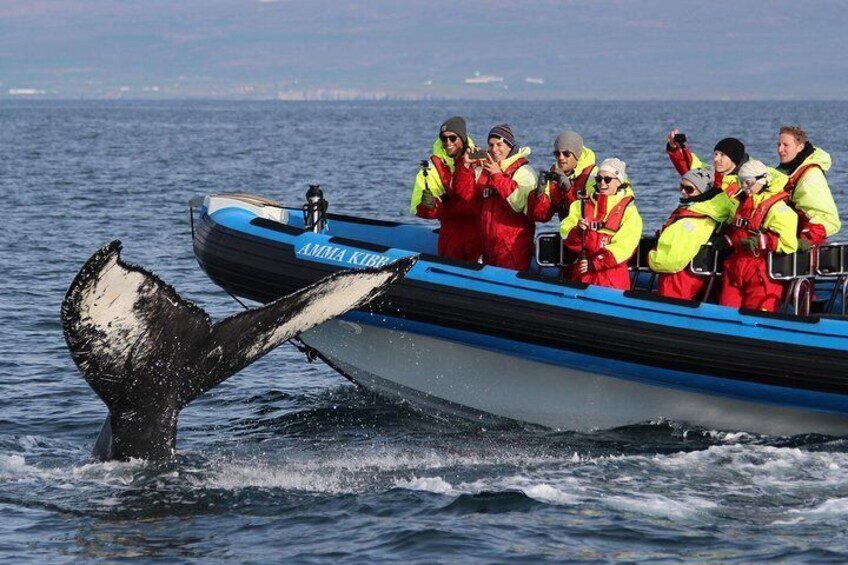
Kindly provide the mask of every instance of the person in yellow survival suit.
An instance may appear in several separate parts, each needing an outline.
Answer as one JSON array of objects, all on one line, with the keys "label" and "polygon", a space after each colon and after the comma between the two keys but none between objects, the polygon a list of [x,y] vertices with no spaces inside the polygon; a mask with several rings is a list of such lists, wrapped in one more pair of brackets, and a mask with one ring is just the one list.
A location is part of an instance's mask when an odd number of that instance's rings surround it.
[{"label": "person in yellow survival suit", "polygon": [[799,215],[798,235],[800,248],[805,249],[821,243],[838,232],[842,223],[825,174],[831,167],[831,155],[809,142],[806,132],[798,126],[784,126],[780,128],[777,149],[781,164],[776,168],[789,177],[785,187],[790,196],[790,204]]},{"label": "person in yellow survival suit", "polygon": [[448,119],[439,127],[439,138],[434,142],[432,152],[426,167],[419,170],[413,186],[410,213],[426,219],[438,219],[441,224],[438,241],[438,253],[443,256],[475,263],[481,255],[482,247],[479,232],[477,208],[454,196],[452,186],[456,159],[474,148],[473,140],[467,136],[466,121],[462,117],[456,116]]},{"label": "person in yellow survival suit", "polygon": [[722,305],[775,312],[780,305],[785,286],[782,282],[770,279],[768,275],[767,258],[769,252],[794,253],[798,248],[797,230],[798,216],[787,203],[789,196],[784,190],[788,178],[775,169],[768,168],[760,161],[753,160],[744,164],[739,171],[740,192],[738,198],[730,199],[735,209],[729,231],[724,237],[733,250],[730,256],[725,260],[722,287],[719,301]]},{"label": "person in yellow survival suit", "polygon": [[540,175],[540,179],[545,180],[537,185],[537,189],[528,195],[527,214],[532,220],[539,222],[548,222],[556,213],[560,221],[567,217],[571,204],[585,195],[586,187],[590,179],[597,171],[595,164],[595,153],[585,145],[582,136],[575,132],[569,130],[561,133],[554,141],[553,154],[555,161],[548,171]]},{"label": "person in yellow survival suit", "polygon": [[621,289],[630,289],[630,281],[627,263],[638,247],[642,232],[643,223],[634,201],[634,194],[626,173],[626,163],[616,158],[611,158],[602,162],[594,179],[594,187],[590,187],[588,197],[572,204],[567,217],[560,223],[560,234],[567,249],[578,257],[571,267],[567,276],[575,281]]},{"label": "person in yellow survival suit", "polygon": [[[726,192],[729,196],[733,196],[738,189],[737,174],[738,168],[749,159],[743,142],[733,136],[721,140],[714,146],[713,163],[714,186]],[[673,165],[681,176],[690,170],[696,168],[703,168],[707,165],[686,145],[686,136],[675,129],[668,133],[666,151]]]},{"label": "person in yellow survival suit", "polygon": [[648,264],[654,272],[659,273],[658,292],[661,296],[691,300],[696,298],[705,299],[701,295],[707,283],[707,278],[693,274],[688,267],[702,246],[708,242],[718,226],[728,221],[732,208],[730,198],[721,190],[713,186],[714,178],[712,168],[693,168],[683,175],[680,182],[680,204],[672,213],[661,229],[656,248],[648,253]]}]

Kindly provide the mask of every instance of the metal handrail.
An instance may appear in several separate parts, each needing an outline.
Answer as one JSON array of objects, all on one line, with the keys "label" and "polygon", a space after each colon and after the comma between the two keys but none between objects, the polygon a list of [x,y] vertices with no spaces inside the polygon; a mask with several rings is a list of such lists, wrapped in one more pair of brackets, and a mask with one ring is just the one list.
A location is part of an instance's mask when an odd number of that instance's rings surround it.
[{"label": "metal handrail", "polygon": [[[538,265],[542,267],[559,267],[563,266],[564,260],[564,254],[562,240],[559,232],[539,232],[535,238],[535,257]],[[556,257],[556,261],[552,262],[550,257],[542,257],[543,242],[550,242],[548,245],[554,244],[558,246],[558,253]]]},{"label": "metal handrail", "polygon": [[[842,298],[841,315],[848,313],[848,241],[822,244],[806,251],[789,254],[769,252],[766,257],[768,274],[771,279],[786,282],[788,287],[782,308],[792,308],[795,313],[809,313],[812,304],[813,290],[817,279],[834,280],[834,286],[825,305],[825,312],[832,312],[838,297]],[[686,266],[693,275],[709,278],[707,297],[718,279],[722,276],[724,258],[711,240],[703,245],[696,256]],[[543,232],[536,235],[536,260],[541,267],[562,267],[570,265],[562,240],[558,232]],[[656,238],[648,236],[642,236],[636,251],[627,266],[631,274],[631,288],[635,287],[641,273],[651,273],[647,290],[654,288],[657,274],[647,264],[647,252],[656,245]],[[541,256],[546,242],[547,255]]]},{"label": "metal handrail", "polygon": [[769,252],[767,256],[767,269],[769,277],[773,280],[780,281],[794,280],[813,276],[813,261],[814,253],[808,250],[787,254],[775,252]]},{"label": "metal handrail", "polygon": [[[848,242],[835,242],[818,245],[815,249],[816,253],[816,275],[825,277],[845,275],[848,274]],[[836,262],[832,261],[834,253],[836,256]]]}]

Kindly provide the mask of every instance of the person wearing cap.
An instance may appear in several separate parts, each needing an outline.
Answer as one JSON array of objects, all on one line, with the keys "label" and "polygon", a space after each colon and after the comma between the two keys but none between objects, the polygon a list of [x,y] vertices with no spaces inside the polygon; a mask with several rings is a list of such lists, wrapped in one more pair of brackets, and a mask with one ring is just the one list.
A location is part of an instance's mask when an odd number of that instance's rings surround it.
[{"label": "person wearing cap", "polygon": [[822,243],[840,230],[842,223],[825,174],[831,167],[831,155],[811,144],[804,130],[796,126],[784,126],[780,128],[777,149],[781,164],[776,168],[789,177],[785,189],[790,194],[790,203],[799,215],[799,244],[803,249]]},{"label": "person wearing cap", "polygon": [[711,168],[695,168],[684,174],[679,185],[680,193],[679,204],[660,230],[657,246],[648,253],[648,264],[652,271],[658,273],[658,294],[665,297],[693,300],[697,298],[706,299],[702,294],[707,284],[707,278],[693,274],[688,267],[703,245],[709,241],[718,226],[728,221],[732,209],[730,199],[725,193],[713,185],[714,176]]},{"label": "person wearing cap", "polygon": [[584,145],[583,138],[578,133],[569,130],[561,133],[554,141],[553,154],[555,161],[550,167],[546,182],[540,181],[536,189],[528,196],[527,215],[533,220],[539,222],[548,222],[556,213],[561,221],[567,216],[571,204],[585,194],[587,184],[590,178],[596,174],[595,153]]},{"label": "person wearing cap", "polygon": [[[739,167],[749,159],[744,145],[739,139],[732,137],[721,139],[714,147],[713,164],[714,186],[733,196],[738,191],[737,172]],[[685,136],[675,129],[668,133],[666,151],[672,163],[681,176],[693,168],[703,168],[707,165],[696,156],[684,142]]]},{"label": "person wearing cap", "polygon": [[570,279],[582,282],[626,290],[631,287],[627,263],[637,249],[642,233],[643,222],[635,204],[633,191],[626,173],[626,164],[616,157],[602,161],[586,199],[581,199],[571,206],[568,216],[560,223],[560,234],[568,251],[578,257],[565,275]]},{"label": "person wearing cap", "polygon": [[760,161],[750,160],[739,169],[740,195],[736,198],[730,199],[734,212],[729,231],[724,236],[727,244],[732,247],[732,253],[725,261],[721,292],[719,301],[722,305],[775,312],[780,305],[785,286],[782,282],[770,279],[768,275],[767,258],[769,252],[794,253],[798,248],[797,230],[798,216],[787,203],[790,196],[784,189],[788,179],[783,173],[767,167]]},{"label": "person wearing cap", "polygon": [[[466,203],[477,208],[482,248],[482,259],[484,264],[522,271],[528,271],[533,254],[534,223],[525,213],[528,194],[536,187],[536,174],[527,159],[531,152],[529,147],[517,147],[512,127],[507,124],[501,124],[492,128],[488,135],[488,151],[484,160],[474,161],[467,154],[462,157],[462,166],[457,166],[454,178],[454,190]],[[480,175],[475,177],[475,171]]]},{"label": "person wearing cap", "polygon": [[460,199],[451,197],[451,187],[457,157],[474,148],[473,140],[467,136],[466,121],[462,117],[455,116],[444,122],[439,129],[439,137],[434,143],[428,166],[418,171],[413,187],[410,209],[411,213],[426,219],[438,219],[441,225],[438,238],[438,253],[443,256],[460,260],[475,262],[479,259],[482,250],[480,240],[476,209]]}]

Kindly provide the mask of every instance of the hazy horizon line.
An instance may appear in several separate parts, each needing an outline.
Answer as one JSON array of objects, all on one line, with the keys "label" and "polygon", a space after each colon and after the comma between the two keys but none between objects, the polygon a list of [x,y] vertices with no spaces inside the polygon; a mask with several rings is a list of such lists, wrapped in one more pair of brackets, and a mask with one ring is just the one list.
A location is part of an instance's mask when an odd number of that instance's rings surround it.
[{"label": "hazy horizon line", "polygon": [[374,103],[419,102],[595,102],[771,102],[848,102],[848,98],[797,98],[785,97],[763,98],[598,98],[586,98],[498,97],[371,97],[332,99],[297,99],[217,97],[196,96],[166,97],[125,96],[119,97],[59,97],[40,95],[31,96],[19,95],[0,95],[0,102],[172,102],[176,101],[221,102],[239,102],[294,104],[367,102]]}]

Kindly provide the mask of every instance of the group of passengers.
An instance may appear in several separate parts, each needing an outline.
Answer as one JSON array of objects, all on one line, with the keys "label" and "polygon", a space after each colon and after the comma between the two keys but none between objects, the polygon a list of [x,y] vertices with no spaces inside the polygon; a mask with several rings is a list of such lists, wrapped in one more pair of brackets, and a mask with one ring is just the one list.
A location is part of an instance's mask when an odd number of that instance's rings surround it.
[{"label": "group of passengers", "polygon": [[[477,148],[462,117],[452,117],[442,124],[429,161],[423,162],[413,188],[411,212],[419,217],[440,220],[438,253],[446,257],[522,271],[530,270],[536,222],[546,222],[558,215],[563,244],[572,260],[562,270],[566,279],[621,289],[631,288],[628,264],[639,246],[643,225],[625,163],[616,157],[599,162],[578,133],[566,130],[553,141],[553,162],[548,170],[537,172],[529,165],[530,148],[517,145],[513,129],[507,124],[496,125],[489,131],[486,150]],[[674,129],[667,137],[666,153],[681,176],[678,206],[658,232],[657,246],[648,253],[648,266],[659,275],[657,292],[664,297],[703,300],[708,278],[691,273],[688,265],[707,242],[728,253],[724,263],[719,304],[775,312],[785,292],[784,284],[769,277],[767,261],[768,252],[793,253],[822,243],[840,229],[839,214],[825,176],[831,165],[830,154],[812,145],[801,127],[785,126],[780,129],[777,147],[780,163],[775,169],[749,157],[742,141],[729,136],[715,144],[711,169],[690,150],[683,134]]]}]

